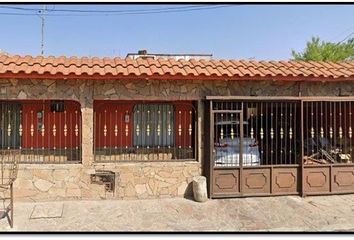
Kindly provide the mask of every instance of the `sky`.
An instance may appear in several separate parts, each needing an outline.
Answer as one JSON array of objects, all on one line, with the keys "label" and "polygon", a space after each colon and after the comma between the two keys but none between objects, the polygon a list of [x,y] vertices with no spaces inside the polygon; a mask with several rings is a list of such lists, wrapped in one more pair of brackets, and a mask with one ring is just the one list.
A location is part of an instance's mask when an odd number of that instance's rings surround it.
[{"label": "sky", "polygon": [[[109,15],[85,14],[85,16],[68,16],[69,13],[48,11],[44,23],[44,55],[62,56],[60,55],[72,56],[125,57],[127,53],[145,49],[150,53],[211,53],[215,59],[286,60],[291,58],[291,50],[301,51],[312,36],[317,36],[326,41],[338,42],[354,32],[354,5],[229,5],[220,8],[153,14]],[[12,55],[41,55],[41,19],[34,11],[0,8],[0,49]],[[45,6],[50,10],[142,10],[162,8],[186,7],[186,5],[58,5],[49,4]],[[33,8],[42,8],[42,5],[11,5],[12,7]],[[33,15],[2,15],[5,13],[35,14]],[[66,14],[66,16],[50,16],[54,14]],[[2,4],[0,7],[11,6]]]}]

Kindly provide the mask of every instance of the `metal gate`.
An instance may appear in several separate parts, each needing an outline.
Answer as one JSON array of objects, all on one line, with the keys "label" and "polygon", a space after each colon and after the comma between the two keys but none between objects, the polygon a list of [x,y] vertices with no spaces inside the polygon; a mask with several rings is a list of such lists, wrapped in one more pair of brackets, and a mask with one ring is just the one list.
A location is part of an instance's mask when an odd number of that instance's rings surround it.
[{"label": "metal gate", "polygon": [[210,167],[209,190],[212,198],[225,197],[299,194],[300,190],[301,168],[299,161],[302,152],[299,147],[300,139],[297,133],[300,129],[299,118],[300,102],[292,100],[284,101],[275,100],[261,101],[253,99],[247,100],[230,100],[217,98],[209,101],[210,114],[209,125]]},{"label": "metal gate", "polygon": [[354,109],[354,97],[207,97],[209,111],[207,135],[208,133],[206,157],[210,160],[209,170],[209,193],[212,198],[225,197],[267,195],[290,195],[294,194],[309,195],[348,193],[354,193],[354,145],[353,134],[354,122],[352,116]]},{"label": "metal gate", "polygon": [[303,115],[303,164],[303,195],[317,195],[347,193],[354,193],[354,166],[353,162],[354,158],[353,148],[354,146],[353,133],[354,123],[352,115],[354,111],[354,102],[353,97],[340,97],[334,99],[328,98],[304,100],[302,103]]}]

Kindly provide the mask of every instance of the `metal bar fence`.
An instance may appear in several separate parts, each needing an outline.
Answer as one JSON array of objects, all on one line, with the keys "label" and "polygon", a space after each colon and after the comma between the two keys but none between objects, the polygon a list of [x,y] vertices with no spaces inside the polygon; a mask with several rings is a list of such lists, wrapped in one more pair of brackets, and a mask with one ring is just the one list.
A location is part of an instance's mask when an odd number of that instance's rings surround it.
[{"label": "metal bar fence", "polygon": [[353,101],[305,101],[304,106],[304,165],[311,165],[334,164],[349,164],[353,163],[353,120],[352,122],[353,105]]},{"label": "metal bar fence", "polygon": [[32,101],[28,100],[26,101],[0,101],[0,155],[2,160],[6,161],[22,163],[59,164],[68,163],[81,163],[81,113],[79,104],[72,101],[60,101],[48,100]]},{"label": "metal bar fence", "polygon": [[192,103],[174,102],[131,102],[101,101],[98,103],[94,104],[94,150],[95,162],[111,162],[154,161],[183,161],[196,159],[196,118],[196,109]]},{"label": "metal bar fence", "polygon": [[[274,100],[266,101],[255,100],[253,101],[249,100],[247,101],[213,101],[214,123],[215,167],[234,167],[240,166],[240,158],[243,162],[243,166],[280,165],[286,165],[299,164],[300,155],[300,150],[299,146],[300,140],[300,116],[300,101],[278,101]],[[243,121],[241,123],[241,113],[243,117]],[[241,137],[241,129],[244,131]]]},{"label": "metal bar fence", "polygon": [[[295,100],[280,101],[279,99],[269,100],[259,100],[234,101],[230,100],[213,101],[212,109],[214,113],[214,138],[216,155],[215,166],[220,167],[226,167],[239,166],[240,150],[244,151],[243,157],[243,166],[276,165],[299,164],[301,160],[301,137],[304,137],[304,154],[303,160],[305,165],[328,164],[353,164],[353,122],[352,118],[353,106],[353,101],[330,99],[319,100],[309,99],[304,100],[303,115],[301,119],[300,102]],[[241,111],[244,119],[242,125],[234,111]],[[243,137],[244,142],[241,147],[239,134],[241,126],[244,131]],[[305,125],[301,133],[301,121]]]}]

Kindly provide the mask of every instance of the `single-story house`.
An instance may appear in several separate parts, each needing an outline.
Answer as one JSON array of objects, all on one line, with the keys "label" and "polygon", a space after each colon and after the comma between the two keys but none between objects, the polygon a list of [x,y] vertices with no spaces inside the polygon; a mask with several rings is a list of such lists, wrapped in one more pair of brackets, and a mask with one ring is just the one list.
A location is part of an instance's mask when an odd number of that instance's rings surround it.
[{"label": "single-story house", "polygon": [[211,198],[247,196],[336,194],[341,193],[354,193],[353,136],[354,120],[351,115],[354,110],[354,62],[248,61],[202,59],[178,60],[170,58],[100,58],[9,56],[1,55],[0,60],[0,145],[1,161],[17,161],[19,165],[18,177],[14,186],[15,198],[19,200],[100,199],[113,198],[117,199],[171,197],[191,194],[191,182],[194,176],[205,175],[208,181],[208,193]]}]

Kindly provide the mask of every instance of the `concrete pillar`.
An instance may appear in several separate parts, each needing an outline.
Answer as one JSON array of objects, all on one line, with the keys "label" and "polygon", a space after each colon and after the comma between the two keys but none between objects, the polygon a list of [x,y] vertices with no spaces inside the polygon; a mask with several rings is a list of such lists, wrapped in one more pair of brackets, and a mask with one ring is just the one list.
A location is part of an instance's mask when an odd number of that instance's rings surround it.
[{"label": "concrete pillar", "polygon": [[86,81],[80,85],[80,98],[82,118],[82,164],[85,166],[90,166],[94,163],[93,144],[93,136],[94,132],[93,119],[93,81]]},{"label": "concrete pillar", "polygon": [[89,108],[85,107],[87,108],[81,108],[82,114],[82,163],[84,166],[88,166],[92,165],[94,159],[93,152],[93,108]]}]

